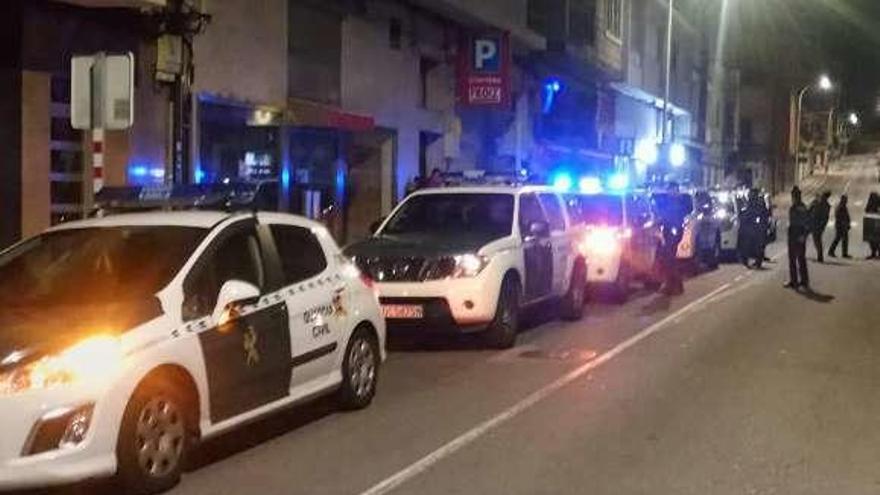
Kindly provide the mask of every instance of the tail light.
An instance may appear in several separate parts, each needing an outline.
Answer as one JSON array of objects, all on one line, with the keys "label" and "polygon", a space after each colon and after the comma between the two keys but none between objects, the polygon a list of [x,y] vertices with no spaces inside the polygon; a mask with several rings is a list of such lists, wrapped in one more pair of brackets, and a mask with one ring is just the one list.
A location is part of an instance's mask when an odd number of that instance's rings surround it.
[{"label": "tail light", "polygon": [[585,256],[589,254],[604,255],[609,255],[619,251],[622,245],[622,241],[631,238],[633,234],[631,228],[601,227],[593,227],[588,229],[581,244],[580,249]]}]

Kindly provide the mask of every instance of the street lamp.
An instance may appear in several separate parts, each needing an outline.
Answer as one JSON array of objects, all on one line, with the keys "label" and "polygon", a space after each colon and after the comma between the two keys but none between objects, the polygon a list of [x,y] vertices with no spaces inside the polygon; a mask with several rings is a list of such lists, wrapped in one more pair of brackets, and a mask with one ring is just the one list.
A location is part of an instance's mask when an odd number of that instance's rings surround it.
[{"label": "street lamp", "polygon": [[855,112],[851,112],[848,117],[849,123],[854,126],[858,126],[860,122],[859,116]]},{"label": "street lamp", "polygon": [[[796,127],[794,147],[795,166],[799,168],[800,160],[801,123],[802,117],[803,98],[809,90],[815,86],[812,83],[803,87],[798,93],[796,117]],[[828,75],[822,74],[815,85],[819,89],[826,92],[831,91],[834,87],[833,83]]]}]

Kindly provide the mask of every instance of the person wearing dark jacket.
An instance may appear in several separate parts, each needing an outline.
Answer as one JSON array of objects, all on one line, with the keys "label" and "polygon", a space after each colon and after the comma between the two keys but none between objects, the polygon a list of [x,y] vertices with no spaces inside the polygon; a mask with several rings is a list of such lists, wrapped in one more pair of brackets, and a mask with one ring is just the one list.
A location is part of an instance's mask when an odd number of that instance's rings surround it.
[{"label": "person wearing dark jacket", "polygon": [[[760,191],[754,189],[749,192],[747,207],[739,214],[740,224],[739,234],[737,243],[740,259],[745,266],[749,268],[753,266],[760,269],[765,261],[765,252],[767,232],[767,220],[770,214],[763,199],[760,195]],[[754,259],[754,266],[750,263]]]},{"label": "person wearing dark jacket", "polygon": [[792,191],[792,205],[789,211],[788,248],[790,275],[790,280],[784,287],[796,289],[803,287],[809,291],[810,285],[809,276],[806,258],[806,242],[811,229],[811,224],[809,211],[803,202],[800,189],[796,186]]},{"label": "person wearing dark jacket", "polygon": [[851,226],[851,218],[847,207],[848,201],[847,195],[842,195],[839,203],[835,211],[835,230],[836,234],[834,240],[831,245],[828,253],[831,258],[836,257],[837,246],[842,244],[842,253],[844,258],[852,258],[849,254],[849,233]]},{"label": "person wearing dark jacket", "polygon": [[819,263],[824,263],[824,252],[823,237],[830,219],[831,205],[829,201],[832,193],[826,191],[812,202],[809,208],[809,213],[811,221],[811,233],[817,254],[817,259]]},{"label": "person wearing dark jacket", "polygon": [[870,245],[871,253],[868,259],[880,259],[880,196],[877,192],[872,192],[869,197],[866,207],[863,228],[863,232],[864,240]]}]

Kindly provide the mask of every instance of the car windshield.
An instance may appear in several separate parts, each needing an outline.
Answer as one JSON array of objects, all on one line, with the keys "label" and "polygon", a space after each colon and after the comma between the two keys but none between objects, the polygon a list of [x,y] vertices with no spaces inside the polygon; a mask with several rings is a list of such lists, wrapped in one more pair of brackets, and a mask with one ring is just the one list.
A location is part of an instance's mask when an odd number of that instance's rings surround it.
[{"label": "car windshield", "polygon": [[603,225],[618,226],[622,224],[623,220],[623,198],[619,196],[605,195],[589,195],[580,197],[580,216],[583,223],[587,225]]},{"label": "car windshield", "polygon": [[513,194],[462,194],[433,194],[419,195],[409,198],[387,223],[380,235],[426,234],[431,235],[455,235],[470,234],[493,238],[500,238],[511,234],[513,221],[514,199]]},{"label": "car windshield", "polygon": [[658,193],[654,194],[652,200],[657,211],[662,215],[671,214],[677,216],[688,216],[693,210],[693,199],[691,195],[685,194]]},{"label": "car windshield", "polygon": [[121,227],[72,229],[49,232],[25,241],[0,255],[0,307],[54,304],[99,304],[150,297],[169,283],[207,233],[207,229],[186,227],[152,226],[127,226]]}]

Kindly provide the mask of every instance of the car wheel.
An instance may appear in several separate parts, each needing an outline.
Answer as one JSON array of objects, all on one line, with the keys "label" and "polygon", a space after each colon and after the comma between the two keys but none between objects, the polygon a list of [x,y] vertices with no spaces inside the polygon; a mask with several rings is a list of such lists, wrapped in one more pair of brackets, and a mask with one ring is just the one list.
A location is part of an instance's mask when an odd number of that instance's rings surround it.
[{"label": "car wheel", "polygon": [[342,369],[343,380],[338,393],[338,401],[341,407],[348,410],[356,410],[365,408],[371,403],[376,393],[380,362],[380,350],[375,337],[367,328],[359,327],[353,332],[345,352]]},{"label": "car wheel", "polygon": [[712,246],[704,251],[701,257],[702,264],[709,270],[714,270],[719,267],[722,254],[720,237],[720,233],[716,233]]},{"label": "car wheel", "polygon": [[573,269],[569,289],[561,303],[560,314],[563,319],[569,321],[577,321],[583,318],[586,295],[586,272],[583,263],[578,262]]},{"label": "car wheel", "polygon": [[138,388],[132,397],[124,413],[117,446],[118,477],[126,493],[141,495],[161,493],[178,485],[190,449],[193,443],[197,414],[193,413],[192,400],[171,384],[153,381],[146,382]]},{"label": "car wheel", "polygon": [[519,283],[508,277],[502,284],[495,316],[485,334],[486,341],[489,346],[499,349],[505,349],[513,347],[516,341],[519,324],[520,303],[521,291]]},{"label": "car wheel", "polygon": [[659,290],[662,286],[664,278],[663,268],[660,262],[659,255],[661,247],[657,245],[654,256],[654,261],[649,274],[644,279],[643,283],[645,288],[652,291]]},{"label": "car wheel", "polygon": [[611,287],[612,295],[611,293],[612,299],[615,304],[625,304],[629,298],[631,286],[630,268],[625,263],[621,263],[617,278]]}]

